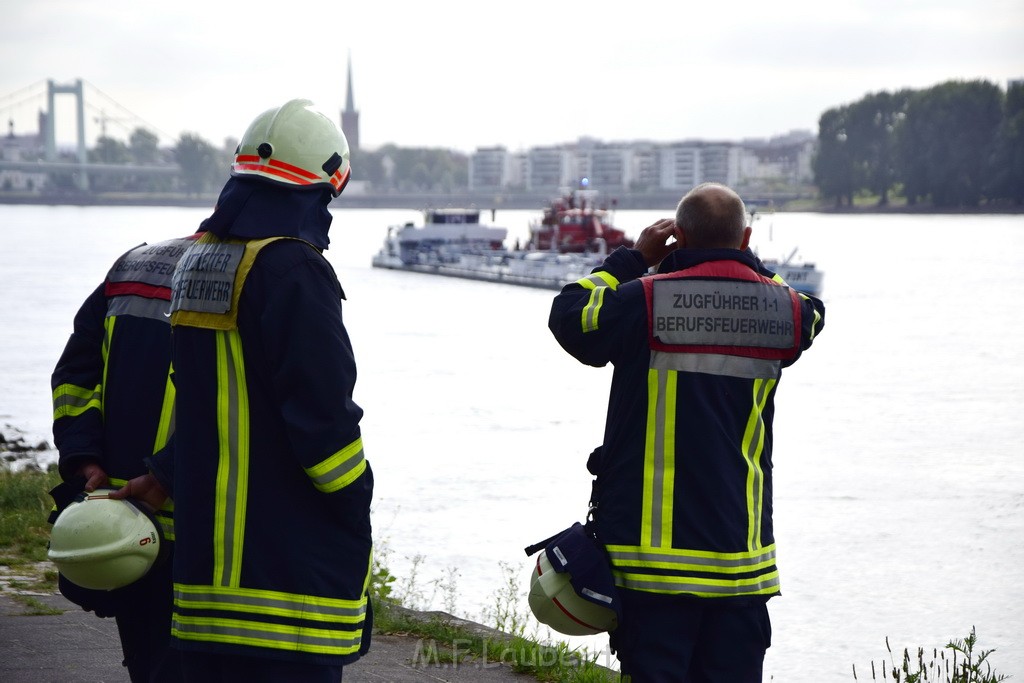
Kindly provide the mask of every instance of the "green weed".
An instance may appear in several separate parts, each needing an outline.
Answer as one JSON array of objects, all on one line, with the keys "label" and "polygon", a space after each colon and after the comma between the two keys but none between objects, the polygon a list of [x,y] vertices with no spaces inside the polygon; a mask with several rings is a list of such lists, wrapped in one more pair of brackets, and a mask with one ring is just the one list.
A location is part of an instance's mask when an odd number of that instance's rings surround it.
[{"label": "green weed", "polygon": [[[911,656],[909,649],[904,648],[901,662],[897,664],[887,637],[885,641],[888,652],[888,662],[880,661],[881,680],[891,679],[896,683],[921,683],[928,681],[951,683],[995,683],[1006,680],[1008,676],[996,674],[987,659],[995,650],[977,650],[977,636],[973,625],[969,636],[962,640],[952,640],[941,650],[933,648],[932,660],[925,662],[925,648],[917,648],[916,658]],[[874,660],[871,664],[871,680],[879,680]],[[853,679],[858,680],[855,664],[853,668]],[[946,651],[952,652],[948,657]]]}]

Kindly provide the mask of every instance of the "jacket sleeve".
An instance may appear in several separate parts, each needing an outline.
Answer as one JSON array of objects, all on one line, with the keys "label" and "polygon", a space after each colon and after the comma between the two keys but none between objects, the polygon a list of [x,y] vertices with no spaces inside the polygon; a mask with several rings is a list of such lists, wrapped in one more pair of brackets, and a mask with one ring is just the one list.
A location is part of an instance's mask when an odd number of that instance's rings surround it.
[{"label": "jacket sleeve", "polygon": [[103,452],[103,426],[102,403],[105,362],[104,356],[105,320],[107,307],[104,288],[101,284],[85,301],[74,318],[73,331],[51,376],[53,407],[53,432],[55,445],[59,452],[58,466],[61,476],[66,480],[74,475],[80,465],[91,459],[100,460]]},{"label": "jacket sleeve", "polygon": [[316,488],[325,493],[340,491],[357,481],[366,469],[359,423],[364,411],[352,400],[357,372],[352,346],[342,319],[341,288],[329,264],[317,254],[285,272],[267,292],[268,299],[262,317],[264,343],[281,414],[294,452]]},{"label": "jacket sleeve", "polygon": [[[643,296],[638,288],[630,288],[627,294],[621,286],[647,273],[647,267],[639,251],[620,247],[607,257],[602,265],[596,268],[589,276],[564,286],[553,302],[549,317],[549,328],[560,345],[571,355],[584,364],[600,367],[617,360],[625,350],[623,330],[635,331],[642,328],[633,319],[640,308],[630,304],[636,295]],[[629,324],[623,324],[629,318]]]},{"label": "jacket sleeve", "polygon": [[823,328],[825,323],[825,307],[822,301],[816,297],[804,293],[796,292],[801,301],[802,311],[801,349],[809,348]]}]

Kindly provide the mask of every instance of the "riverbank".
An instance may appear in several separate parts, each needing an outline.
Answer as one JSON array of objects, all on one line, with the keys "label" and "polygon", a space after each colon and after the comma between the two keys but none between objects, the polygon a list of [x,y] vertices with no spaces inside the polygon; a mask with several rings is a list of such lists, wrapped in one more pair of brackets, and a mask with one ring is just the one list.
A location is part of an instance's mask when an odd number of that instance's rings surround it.
[{"label": "riverbank", "polygon": [[[46,520],[52,502],[46,492],[60,481],[55,471],[29,467],[15,473],[0,464],[0,679],[6,682],[69,681],[100,681],[124,678],[117,632],[113,619],[99,619],[66,600],[57,590],[57,569],[45,556],[50,527]],[[382,563],[387,553],[375,560],[370,595],[374,615],[370,654],[346,669],[345,681],[418,681],[443,680],[456,682],[523,681],[523,674],[534,680],[585,683],[609,683],[618,677],[614,671],[597,663],[598,654],[574,651],[561,642],[543,643],[525,632],[525,618],[517,613],[518,593],[496,607],[494,628],[444,612],[409,609],[396,599],[391,587],[397,580]]]},{"label": "riverbank", "polygon": [[[447,193],[370,193],[348,192],[333,201],[332,206],[341,209],[401,209],[420,210],[433,207],[474,207],[489,211],[542,209],[551,199],[552,193],[491,193],[466,191]],[[834,202],[793,194],[762,196],[752,194],[743,196],[749,207],[764,211],[843,214],[980,214],[1011,215],[1024,214],[1024,205],[999,204],[976,207],[941,208],[925,204],[909,205],[897,199],[884,206],[879,205],[876,198],[857,199],[852,206],[836,206]],[[55,195],[0,193],[0,205],[14,205],[132,207],[155,206],[197,208],[214,207],[218,196],[215,192],[200,195],[121,193],[72,193]],[[677,192],[606,194],[605,198],[617,210],[674,210],[680,196]]]}]

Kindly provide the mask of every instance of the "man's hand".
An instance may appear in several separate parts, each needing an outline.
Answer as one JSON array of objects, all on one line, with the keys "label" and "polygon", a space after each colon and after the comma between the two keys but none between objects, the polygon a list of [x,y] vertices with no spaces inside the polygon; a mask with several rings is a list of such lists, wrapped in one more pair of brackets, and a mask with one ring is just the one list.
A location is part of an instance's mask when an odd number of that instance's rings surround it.
[{"label": "man's hand", "polygon": [[106,472],[97,462],[91,460],[79,467],[76,473],[77,475],[85,478],[84,492],[93,493],[97,488],[104,488],[109,486],[109,478]]},{"label": "man's hand", "polygon": [[154,475],[148,473],[130,480],[120,489],[111,493],[109,498],[116,499],[122,499],[130,497],[149,505],[154,511],[160,509],[169,496]]},{"label": "man's hand", "polygon": [[[674,219],[666,218],[658,221],[642,230],[633,248],[640,251],[646,264],[650,267],[659,263],[670,253],[681,246],[680,236],[675,225]],[[675,236],[676,241],[668,241]]]}]

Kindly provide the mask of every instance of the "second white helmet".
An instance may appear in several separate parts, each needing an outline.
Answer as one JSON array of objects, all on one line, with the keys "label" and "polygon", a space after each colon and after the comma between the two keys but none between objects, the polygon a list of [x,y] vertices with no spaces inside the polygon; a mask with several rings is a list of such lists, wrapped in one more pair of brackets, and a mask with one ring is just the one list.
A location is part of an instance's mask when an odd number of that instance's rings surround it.
[{"label": "second white helmet", "polygon": [[112,489],[100,489],[92,493],[82,496],[63,510],[54,523],[48,549],[48,557],[66,579],[81,587],[96,590],[111,590],[129,585],[142,578],[161,557],[162,535],[159,525],[148,512],[132,502],[108,498]]}]

